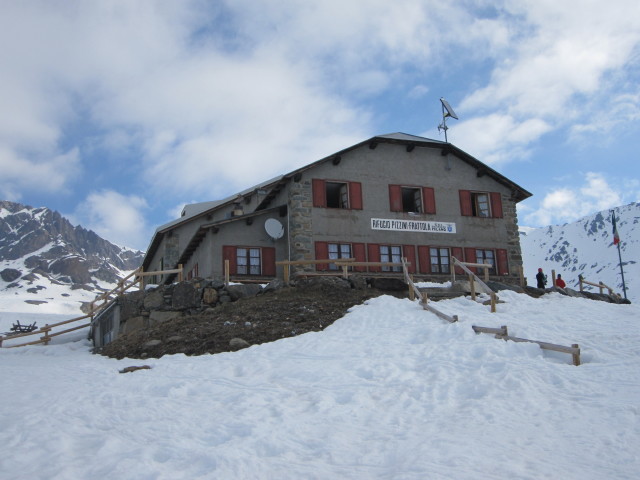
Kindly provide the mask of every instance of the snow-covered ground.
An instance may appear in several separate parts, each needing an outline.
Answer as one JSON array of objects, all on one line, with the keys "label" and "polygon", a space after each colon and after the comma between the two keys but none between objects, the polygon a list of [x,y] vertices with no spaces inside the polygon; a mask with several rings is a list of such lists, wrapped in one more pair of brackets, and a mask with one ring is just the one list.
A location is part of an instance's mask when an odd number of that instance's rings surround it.
[{"label": "snow-covered ground", "polygon": [[[448,324],[410,301],[383,296],[356,307],[324,331],[289,338],[231,353],[193,357],[177,355],[145,360],[114,360],[91,354],[85,332],[75,332],[60,344],[0,350],[2,387],[0,391],[0,477],[4,479],[456,479],[638,479],[640,468],[640,308],[548,294],[539,299],[503,291],[497,313],[491,314],[489,308],[464,297],[435,303],[444,313],[460,316],[458,324]],[[471,325],[493,326],[508,325],[511,335],[566,345],[581,344],[583,366],[573,367],[570,355],[544,351],[536,345],[506,342],[472,332]],[[0,313],[0,332],[8,329],[15,315]],[[119,368],[145,364],[153,368],[119,375]]]}]

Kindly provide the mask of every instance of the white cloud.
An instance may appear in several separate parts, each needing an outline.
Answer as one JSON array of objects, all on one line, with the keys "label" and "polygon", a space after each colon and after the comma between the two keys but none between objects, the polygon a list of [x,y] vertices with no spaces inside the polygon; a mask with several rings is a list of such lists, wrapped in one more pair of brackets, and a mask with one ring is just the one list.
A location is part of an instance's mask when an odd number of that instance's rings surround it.
[{"label": "white cloud", "polygon": [[111,190],[104,190],[90,194],[81,205],[79,205],[72,217],[86,228],[92,230],[105,239],[118,245],[145,250],[150,236],[149,228],[144,219],[144,211],[148,209],[147,201],[139,196],[131,195],[126,196]]},{"label": "white cloud", "polygon": [[543,226],[574,221],[591,213],[622,205],[631,200],[621,194],[617,190],[610,186],[608,181],[602,173],[588,172],[583,175],[583,184],[577,187],[571,186],[558,187],[546,194],[538,208],[533,211],[524,209],[524,222],[536,226]]}]

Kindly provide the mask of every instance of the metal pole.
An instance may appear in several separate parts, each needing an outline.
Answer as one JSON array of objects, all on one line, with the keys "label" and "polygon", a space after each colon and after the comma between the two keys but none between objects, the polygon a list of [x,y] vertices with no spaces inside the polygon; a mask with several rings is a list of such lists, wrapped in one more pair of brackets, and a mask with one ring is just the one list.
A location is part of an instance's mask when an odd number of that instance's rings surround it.
[{"label": "metal pole", "polygon": [[623,267],[621,257],[620,246],[620,242],[617,244],[619,257],[619,262],[621,273],[623,288],[624,298],[627,299],[626,289],[626,285],[625,283]]}]

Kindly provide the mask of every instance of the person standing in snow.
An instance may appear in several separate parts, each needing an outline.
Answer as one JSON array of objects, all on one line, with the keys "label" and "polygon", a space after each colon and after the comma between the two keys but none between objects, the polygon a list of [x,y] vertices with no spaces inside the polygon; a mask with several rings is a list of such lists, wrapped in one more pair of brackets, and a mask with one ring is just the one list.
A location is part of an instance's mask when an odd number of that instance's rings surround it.
[{"label": "person standing in snow", "polygon": [[542,268],[538,268],[538,272],[536,275],[537,284],[537,288],[544,289],[546,284],[547,284],[547,279],[546,275],[544,275]]},{"label": "person standing in snow", "polygon": [[561,279],[561,274],[558,274],[557,277],[556,282],[556,286],[564,289],[565,287],[566,289],[566,284],[562,278]]}]

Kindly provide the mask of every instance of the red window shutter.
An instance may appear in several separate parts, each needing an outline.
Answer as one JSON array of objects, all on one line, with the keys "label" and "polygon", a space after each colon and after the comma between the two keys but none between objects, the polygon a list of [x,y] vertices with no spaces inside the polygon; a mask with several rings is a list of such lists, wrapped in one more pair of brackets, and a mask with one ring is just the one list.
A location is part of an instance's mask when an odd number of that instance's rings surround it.
[{"label": "red window shutter", "polygon": [[429,245],[428,247],[421,245],[417,247],[418,251],[419,270],[421,273],[425,273],[430,274],[431,272],[430,249]]},{"label": "red window shutter", "polygon": [[403,211],[401,185],[389,185],[390,205],[390,210],[394,212],[399,212]]},{"label": "red window shutter", "polygon": [[459,193],[460,199],[461,215],[466,216],[472,216],[471,192],[467,190],[460,190]]},{"label": "red window shutter", "polygon": [[416,273],[416,261],[415,246],[411,245],[403,245],[403,255],[407,260],[410,264],[407,269],[409,273]]},{"label": "red window shutter", "polygon": [[349,209],[361,210],[363,209],[362,192],[362,187],[360,182],[349,182]]},{"label": "red window shutter", "polygon": [[224,271],[224,266],[225,260],[229,260],[229,273],[234,276],[237,272],[237,251],[235,246],[223,246],[223,273]]},{"label": "red window shutter", "polygon": [[[465,253],[465,262],[473,263],[477,263],[476,250],[475,248],[466,248],[464,249]],[[477,273],[477,269],[474,267],[468,267],[472,272]]]},{"label": "red window shutter", "polygon": [[[462,262],[463,260],[464,262],[463,253],[463,249],[460,247],[452,247],[451,250],[451,256]],[[455,267],[455,273],[458,274],[463,274],[464,272],[461,267],[456,266],[458,267]],[[453,264],[453,260],[451,260],[452,265]]]},{"label": "red window shutter", "polygon": [[[352,243],[352,251],[356,262],[366,262],[366,252],[364,243]],[[366,267],[358,266],[360,267],[354,267],[354,270],[360,272],[366,271]]]},{"label": "red window shutter", "polygon": [[[315,256],[316,260],[328,259],[328,246],[327,242],[315,242]],[[329,267],[328,263],[326,264],[317,264],[315,268],[319,271],[326,271]]]},{"label": "red window shutter", "polygon": [[325,180],[319,179],[312,179],[312,185],[313,207],[326,207],[326,189]]},{"label": "red window shutter", "polygon": [[498,275],[507,275],[509,274],[507,249],[497,249],[497,259]]},{"label": "red window shutter", "polygon": [[503,211],[502,207],[501,194],[497,192],[491,192],[490,195],[491,202],[492,218],[503,218]]},{"label": "red window shutter", "polygon": [[434,189],[430,187],[423,187],[423,192],[424,212],[427,214],[435,214],[436,212],[435,196]]},{"label": "red window shutter", "polygon": [[276,276],[275,253],[275,247],[262,247],[262,275],[267,276]]},{"label": "red window shutter", "polygon": [[[368,256],[368,262],[380,262],[380,248],[379,244],[367,244]],[[370,272],[380,272],[382,268],[373,266],[368,268]]]}]

